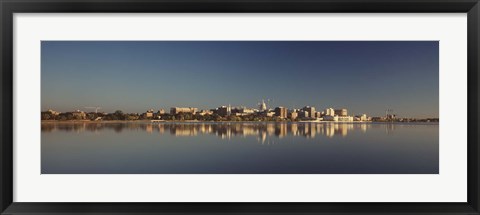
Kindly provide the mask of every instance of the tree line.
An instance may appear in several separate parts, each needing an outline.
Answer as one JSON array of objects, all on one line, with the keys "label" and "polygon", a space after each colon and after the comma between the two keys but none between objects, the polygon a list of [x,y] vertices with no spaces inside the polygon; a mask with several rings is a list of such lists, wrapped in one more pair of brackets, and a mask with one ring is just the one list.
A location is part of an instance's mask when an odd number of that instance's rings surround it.
[{"label": "tree line", "polygon": [[93,112],[87,113],[83,116],[77,113],[71,112],[61,113],[57,115],[50,112],[41,112],[41,120],[56,120],[60,121],[77,120],[96,120],[100,118],[105,121],[118,120],[143,120],[160,119],[170,121],[184,121],[188,120],[209,121],[283,121],[287,120],[274,116],[265,116],[261,114],[252,114],[241,116],[232,115],[226,116],[221,116],[217,114],[209,114],[203,115],[190,113],[186,113],[182,112],[177,114],[171,114],[167,113],[161,114],[154,113],[152,117],[148,117],[144,114],[132,113],[124,113],[120,110],[118,110],[113,113],[97,113]]}]

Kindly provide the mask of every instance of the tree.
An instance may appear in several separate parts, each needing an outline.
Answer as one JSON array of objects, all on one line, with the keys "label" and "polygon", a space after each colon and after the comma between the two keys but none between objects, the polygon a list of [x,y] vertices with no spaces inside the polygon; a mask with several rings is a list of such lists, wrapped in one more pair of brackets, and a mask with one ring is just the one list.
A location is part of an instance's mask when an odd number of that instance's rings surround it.
[{"label": "tree", "polygon": [[234,115],[231,115],[227,117],[227,120],[230,121],[239,121],[239,118]]},{"label": "tree", "polygon": [[193,119],[193,115],[190,113],[185,113],[184,115],[184,119],[187,120],[192,120]]},{"label": "tree", "polygon": [[51,114],[47,112],[42,112],[41,115],[41,120],[47,120],[51,119]]},{"label": "tree", "polygon": [[73,120],[74,118],[73,114],[71,113],[67,113],[66,115],[66,119],[69,120]]},{"label": "tree", "polygon": [[116,110],[113,115],[115,116],[116,120],[123,120],[125,119],[125,115],[124,115],[123,111],[119,110]]}]

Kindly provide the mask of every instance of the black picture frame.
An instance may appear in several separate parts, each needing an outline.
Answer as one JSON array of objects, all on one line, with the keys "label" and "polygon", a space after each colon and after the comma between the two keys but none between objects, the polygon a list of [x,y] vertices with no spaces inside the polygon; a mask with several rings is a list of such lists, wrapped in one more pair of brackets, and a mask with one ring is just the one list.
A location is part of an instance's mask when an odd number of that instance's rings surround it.
[{"label": "black picture frame", "polygon": [[[0,0],[1,20],[1,89],[0,134],[1,138],[0,151],[0,211],[4,214],[51,214],[55,213],[98,214],[211,214],[272,214],[276,213],[287,214],[363,214],[380,213],[419,214],[480,214],[479,203],[479,152],[478,142],[479,132],[478,109],[479,81],[479,43],[480,5],[478,0],[335,0],[210,0],[87,0],[83,1],[51,0]],[[206,12],[215,13],[221,12],[234,13],[260,12],[271,13],[321,13],[325,12],[334,13],[344,12],[351,13],[414,13],[468,13],[468,91],[468,130],[468,199],[466,203],[253,203],[128,203],[21,203],[13,202],[13,111],[13,13],[98,13],[102,12],[112,13],[125,12],[160,13],[175,13],[179,12],[200,13]]]}]

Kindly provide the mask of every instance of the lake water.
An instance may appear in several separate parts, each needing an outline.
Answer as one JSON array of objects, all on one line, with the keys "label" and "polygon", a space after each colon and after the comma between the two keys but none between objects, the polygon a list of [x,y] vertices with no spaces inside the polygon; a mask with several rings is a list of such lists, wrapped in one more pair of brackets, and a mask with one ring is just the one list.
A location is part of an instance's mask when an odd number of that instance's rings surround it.
[{"label": "lake water", "polygon": [[423,123],[280,123],[250,122],[234,123],[160,123],[156,124],[135,122],[131,123],[42,123],[41,144],[41,174],[439,174],[439,124]]}]

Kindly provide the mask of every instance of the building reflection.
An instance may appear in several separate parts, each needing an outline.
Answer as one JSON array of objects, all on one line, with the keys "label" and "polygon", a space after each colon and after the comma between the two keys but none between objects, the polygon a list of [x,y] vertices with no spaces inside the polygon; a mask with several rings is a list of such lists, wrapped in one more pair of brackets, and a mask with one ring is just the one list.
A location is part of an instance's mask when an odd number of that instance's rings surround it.
[{"label": "building reflection", "polygon": [[354,130],[364,133],[372,126],[384,126],[387,133],[391,133],[396,125],[392,124],[385,125],[381,124],[361,123],[250,123],[246,122],[240,123],[229,122],[221,123],[160,123],[156,124],[148,123],[108,123],[94,123],[84,122],[82,123],[42,123],[41,128],[42,132],[64,131],[65,132],[97,132],[105,130],[112,130],[118,133],[124,130],[142,130],[148,133],[153,133],[168,134],[179,137],[184,136],[193,136],[209,134],[217,136],[223,139],[230,139],[236,136],[246,137],[251,136],[257,137],[260,142],[264,143],[268,137],[274,136],[280,138],[284,138],[290,136],[302,136],[306,138],[313,138],[320,136],[332,137],[337,136],[344,137]]}]

